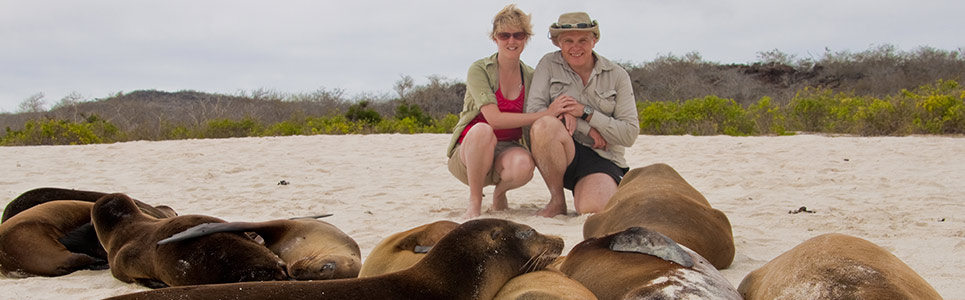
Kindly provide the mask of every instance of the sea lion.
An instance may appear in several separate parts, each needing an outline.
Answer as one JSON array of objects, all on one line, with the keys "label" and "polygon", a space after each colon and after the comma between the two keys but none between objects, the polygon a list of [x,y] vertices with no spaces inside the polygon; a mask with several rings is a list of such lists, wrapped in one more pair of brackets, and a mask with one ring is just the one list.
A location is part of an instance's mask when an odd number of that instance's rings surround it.
[{"label": "sea lion", "polygon": [[153,288],[171,286],[247,281],[287,280],[282,260],[262,245],[240,233],[218,233],[203,237],[156,246],[158,241],[196,225],[206,223],[225,222],[218,218],[200,215],[189,215],[160,219],[142,213],[132,199],[123,194],[109,194],[96,201],[92,209],[91,218],[99,239],[106,249],[112,275],[123,282],[135,282]]},{"label": "sea lion", "polygon": [[251,282],[183,287],[174,287],[118,296],[110,299],[318,299],[429,299],[491,299],[505,283],[515,276],[541,269],[559,255],[563,247],[563,239],[540,234],[528,226],[502,219],[477,219],[468,221],[454,229],[434,246],[425,257],[412,267],[401,271],[372,277],[317,281]]},{"label": "sea lion", "polygon": [[[91,202],[65,200],[40,204],[20,212],[0,225],[0,272],[8,277],[49,276],[61,276],[83,269],[107,269],[106,253],[102,247],[81,250],[68,248],[60,240],[76,229],[90,222]],[[97,242],[96,236],[87,238]],[[72,245],[76,243],[66,243]]]},{"label": "sea lion", "polygon": [[442,220],[419,226],[403,232],[396,233],[384,239],[375,246],[365,260],[362,265],[359,277],[370,277],[398,271],[411,267],[424,257],[427,252],[440,240],[460,224],[450,221]]},{"label": "sea lion", "polygon": [[[51,201],[64,200],[73,200],[84,201],[92,203],[107,194],[102,192],[68,189],[47,187],[30,190],[23,193],[8,203],[3,212],[2,218],[0,222],[4,222],[15,215],[34,206]],[[165,206],[152,206],[138,200],[134,199],[135,203],[146,214],[159,218],[175,216],[177,215],[175,211],[169,207]]]},{"label": "sea lion", "polygon": [[613,299],[742,299],[736,290],[712,264],[695,252],[676,243],[659,232],[640,227],[632,227],[623,231],[600,237],[590,238],[575,246],[568,254],[561,266],[561,271],[582,284],[602,300]]},{"label": "sea lion", "polygon": [[543,270],[524,274],[513,278],[503,286],[493,300],[597,300],[597,297],[589,290],[580,283],[555,270]]},{"label": "sea lion", "polygon": [[611,198],[601,212],[588,217],[584,223],[583,234],[585,239],[620,231],[633,226],[644,227],[664,234],[676,242],[693,250],[709,261],[718,269],[726,268],[732,263],[735,253],[731,224],[724,213],[711,207],[708,201],[670,166],[660,163],[630,170],[622,180],[616,193]]},{"label": "sea lion", "polygon": [[208,235],[220,232],[255,232],[262,238],[266,247],[286,262],[289,276],[298,280],[321,280],[357,277],[362,264],[360,250],[356,241],[332,224],[311,217],[259,222],[206,223],[198,225],[175,235],[170,238],[159,241],[159,245]]},{"label": "sea lion", "polygon": [[739,285],[738,290],[745,299],[942,299],[935,289],[901,260],[883,248],[869,241],[857,237],[834,233],[829,233],[812,238],[778,256],[758,269],[748,273]]}]

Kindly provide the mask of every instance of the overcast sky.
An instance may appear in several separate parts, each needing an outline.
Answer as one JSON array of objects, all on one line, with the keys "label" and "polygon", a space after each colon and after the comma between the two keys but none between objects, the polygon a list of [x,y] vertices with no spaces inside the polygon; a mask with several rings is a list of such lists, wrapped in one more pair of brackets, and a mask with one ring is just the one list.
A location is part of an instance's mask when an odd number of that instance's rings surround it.
[{"label": "overcast sky", "polygon": [[[269,89],[287,93],[308,93],[321,89],[343,89],[349,97],[363,93],[392,93],[393,84],[404,75],[412,76],[417,84],[425,84],[430,74],[463,81],[470,62],[495,52],[495,44],[487,38],[493,15],[509,2],[481,1],[398,1],[378,0],[319,1],[93,0],[0,0],[0,112],[15,112],[22,100],[41,92],[49,106],[73,92],[87,99],[104,98],[114,93],[146,89],[169,91],[188,90],[233,94],[241,90]],[[546,39],[547,27],[563,12],[585,11],[600,23],[602,33],[596,51],[612,60],[640,63],[670,54],[679,56],[698,51],[705,61],[724,63],[755,63],[760,52],[776,49],[799,58],[820,58],[827,50],[861,52],[887,43],[907,52],[923,46],[952,51],[964,47],[965,1],[951,0],[655,0],[609,1],[515,1],[522,10],[532,14],[536,34],[524,51],[523,60],[534,67],[543,54],[557,49]]]}]

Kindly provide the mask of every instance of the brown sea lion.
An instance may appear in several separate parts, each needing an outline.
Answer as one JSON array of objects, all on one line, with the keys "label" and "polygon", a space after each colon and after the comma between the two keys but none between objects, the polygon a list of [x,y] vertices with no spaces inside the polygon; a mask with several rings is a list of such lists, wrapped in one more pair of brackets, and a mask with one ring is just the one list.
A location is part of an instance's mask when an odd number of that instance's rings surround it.
[{"label": "brown sea lion", "polygon": [[[98,199],[107,194],[99,192],[57,188],[37,188],[24,193],[8,203],[4,211],[2,220],[6,221],[24,211],[41,204],[63,200],[71,200],[88,202],[92,204]],[[57,239],[71,252],[91,256],[99,259],[106,260],[106,253],[97,238],[93,227],[90,223],[89,212],[86,223],[67,230]],[[166,206],[153,206],[134,199],[141,211],[149,215],[159,218],[171,217],[177,215],[174,210]],[[49,211],[55,215],[56,212]],[[72,222],[77,220],[69,220]],[[62,228],[58,230],[66,230]]]},{"label": "brown sea lion", "polygon": [[262,245],[240,233],[218,233],[203,237],[161,245],[156,244],[160,240],[199,224],[225,221],[214,217],[199,215],[189,215],[160,219],[143,214],[132,199],[123,194],[109,194],[96,201],[92,209],[91,218],[99,239],[106,249],[113,277],[125,282],[136,282],[152,288],[170,286],[247,281],[287,280],[282,260]]},{"label": "brown sea lion", "polygon": [[332,224],[313,218],[295,218],[297,219],[277,220],[261,222],[245,222],[207,223],[198,225],[159,242],[159,245],[208,235],[220,232],[255,232],[262,238],[266,247],[286,262],[289,276],[298,280],[321,280],[357,277],[362,264],[360,250],[356,241]]},{"label": "brown sea lion", "polygon": [[830,233],[812,238],[782,254],[745,276],[738,289],[745,299],[938,299],[942,299],[935,289],[913,270],[898,258],[878,245],[860,238],[842,234]]},{"label": "brown sea lion", "polygon": [[493,300],[597,300],[597,297],[589,290],[580,283],[570,278],[561,272],[553,270],[543,270],[524,274],[512,279],[504,285]]},{"label": "brown sea lion", "polygon": [[443,220],[427,224],[402,232],[396,233],[384,239],[377,244],[366,258],[362,265],[359,277],[370,277],[398,271],[411,267],[424,257],[427,252],[440,240],[460,224],[450,221]]},{"label": "brown sea lion", "polygon": [[561,266],[561,271],[582,284],[602,300],[618,299],[742,299],[731,284],[715,267],[697,253],[679,245],[659,232],[640,227],[632,227],[617,233],[588,239],[575,246],[568,254]]},{"label": "brown sea lion", "polygon": [[[108,266],[104,249],[100,247],[83,251],[72,250],[59,241],[77,228],[90,223],[91,202],[64,200],[40,204],[19,213],[0,225],[0,272],[8,277],[49,276],[59,276],[68,274],[81,269],[106,269]],[[95,235],[89,239],[97,240]]]},{"label": "brown sea lion", "polygon": [[541,269],[559,255],[563,246],[562,238],[541,235],[529,226],[501,219],[477,219],[466,222],[453,230],[435,245],[423,259],[409,269],[374,277],[316,281],[252,282],[167,288],[119,296],[110,299],[368,299],[390,300],[401,299],[422,299],[426,300],[443,299],[491,299],[505,283],[515,276]]},{"label": "brown sea lion", "polygon": [[711,207],[708,201],[670,166],[660,163],[630,170],[622,180],[617,191],[601,212],[588,217],[583,227],[584,239],[621,231],[629,227],[638,226],[654,230],[693,250],[708,260],[718,269],[726,268],[732,263],[735,253],[731,224],[724,213]]},{"label": "brown sea lion", "polygon": [[[84,201],[92,203],[107,194],[102,192],[57,188],[45,187],[31,190],[23,193],[8,203],[3,212],[1,222],[5,221],[17,214],[34,206],[51,201],[64,200],[73,200]],[[168,206],[152,206],[135,199],[134,200],[138,207],[146,214],[159,218],[176,216],[176,212]]]}]

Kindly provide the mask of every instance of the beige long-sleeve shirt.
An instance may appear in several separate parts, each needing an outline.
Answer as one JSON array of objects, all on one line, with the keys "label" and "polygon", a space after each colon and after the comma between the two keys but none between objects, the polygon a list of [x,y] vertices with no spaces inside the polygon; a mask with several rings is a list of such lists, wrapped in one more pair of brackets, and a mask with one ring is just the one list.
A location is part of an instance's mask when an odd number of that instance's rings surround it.
[{"label": "beige long-sleeve shirt", "polygon": [[528,113],[545,110],[558,95],[566,94],[574,98],[580,103],[591,107],[594,111],[589,122],[578,118],[574,140],[581,144],[592,148],[593,142],[589,135],[590,127],[595,128],[603,136],[607,143],[607,149],[593,149],[602,157],[612,161],[618,166],[624,168],[628,167],[624,156],[625,148],[633,145],[639,133],[639,120],[629,75],[624,69],[594,52],[596,61],[588,82],[584,85],[582,79],[565,61],[560,50],[546,54],[538,63],[528,92],[526,105],[524,111]]}]

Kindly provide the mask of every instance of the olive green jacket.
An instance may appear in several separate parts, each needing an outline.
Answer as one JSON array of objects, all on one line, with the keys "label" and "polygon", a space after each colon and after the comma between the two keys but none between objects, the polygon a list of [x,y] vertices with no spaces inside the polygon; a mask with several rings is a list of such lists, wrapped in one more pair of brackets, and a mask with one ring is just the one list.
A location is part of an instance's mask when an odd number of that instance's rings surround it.
[{"label": "olive green jacket", "polygon": [[[451,157],[454,153],[455,147],[462,132],[465,128],[480,112],[481,107],[488,104],[496,104],[497,101],[495,93],[499,87],[497,53],[488,57],[477,60],[469,68],[466,81],[466,90],[462,112],[460,114],[458,122],[453,129],[453,135],[447,149],[447,157]],[[520,66],[522,73],[524,87],[528,93],[533,77],[534,69],[520,61]],[[528,145],[527,140],[528,128],[524,128],[523,140],[519,142],[524,145]],[[524,94],[523,107],[526,108],[526,101],[528,97]]]}]

